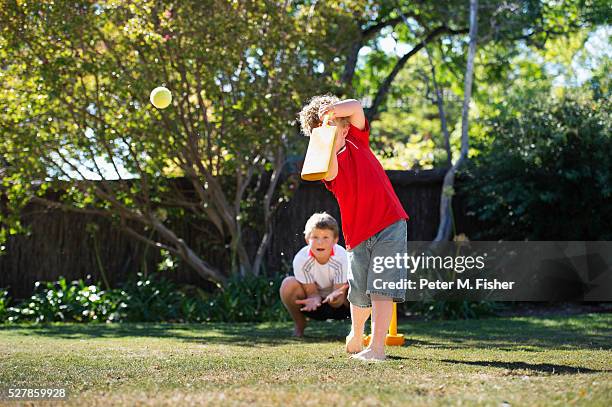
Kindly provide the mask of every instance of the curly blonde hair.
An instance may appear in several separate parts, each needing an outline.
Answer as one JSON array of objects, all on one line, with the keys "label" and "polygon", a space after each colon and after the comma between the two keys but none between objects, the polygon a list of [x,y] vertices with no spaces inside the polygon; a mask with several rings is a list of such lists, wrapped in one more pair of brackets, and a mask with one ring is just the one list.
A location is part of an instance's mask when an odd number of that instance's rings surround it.
[{"label": "curly blonde hair", "polygon": [[[337,96],[330,94],[326,94],[324,95],[318,95],[313,97],[309,100],[307,105],[303,107],[299,114],[299,118],[301,126],[301,129],[305,136],[310,136],[312,129],[320,126],[321,122],[318,115],[319,109],[323,106],[328,106],[341,101]],[[348,118],[334,118],[335,121],[338,126],[344,127],[349,124]]]}]

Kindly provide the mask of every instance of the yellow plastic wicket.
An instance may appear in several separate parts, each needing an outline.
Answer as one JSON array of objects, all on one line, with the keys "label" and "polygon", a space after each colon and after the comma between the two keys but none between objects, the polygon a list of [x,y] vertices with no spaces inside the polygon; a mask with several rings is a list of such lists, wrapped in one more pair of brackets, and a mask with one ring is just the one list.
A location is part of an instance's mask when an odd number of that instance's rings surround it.
[{"label": "yellow plastic wicket", "polygon": [[[389,332],[386,337],[385,344],[388,346],[403,346],[405,342],[404,334],[397,334],[397,305],[394,301],[391,321],[389,327]],[[368,335],[364,337],[363,342],[364,346],[368,346],[372,335]]]}]

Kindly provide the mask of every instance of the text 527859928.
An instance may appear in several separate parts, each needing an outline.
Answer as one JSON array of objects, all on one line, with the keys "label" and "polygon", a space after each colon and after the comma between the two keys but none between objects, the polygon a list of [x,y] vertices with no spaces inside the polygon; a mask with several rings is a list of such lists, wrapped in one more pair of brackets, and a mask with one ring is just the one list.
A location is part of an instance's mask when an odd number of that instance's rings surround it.
[{"label": "text 527859928", "polygon": [[67,397],[67,392],[65,388],[60,388],[42,387],[38,388],[16,387],[8,387],[6,388],[0,389],[0,400],[65,400]]}]

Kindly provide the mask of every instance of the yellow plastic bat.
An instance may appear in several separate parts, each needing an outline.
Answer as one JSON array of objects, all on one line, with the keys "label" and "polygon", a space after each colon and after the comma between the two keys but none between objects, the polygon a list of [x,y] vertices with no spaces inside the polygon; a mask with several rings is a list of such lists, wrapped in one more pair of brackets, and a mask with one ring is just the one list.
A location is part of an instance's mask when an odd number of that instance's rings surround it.
[{"label": "yellow plastic bat", "polygon": [[323,118],[322,126],[312,130],[301,174],[302,179],[309,181],[315,181],[323,179],[327,176],[334,150],[337,128],[337,126],[331,126],[328,124],[329,118],[327,114]]}]

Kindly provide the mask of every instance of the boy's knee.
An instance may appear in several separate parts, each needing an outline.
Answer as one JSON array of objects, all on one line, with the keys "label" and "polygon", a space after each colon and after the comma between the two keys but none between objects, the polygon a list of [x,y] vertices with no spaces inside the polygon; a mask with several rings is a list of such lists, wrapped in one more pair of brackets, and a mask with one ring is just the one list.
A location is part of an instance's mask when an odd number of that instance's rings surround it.
[{"label": "boy's knee", "polygon": [[286,296],[290,295],[294,293],[298,293],[299,295],[300,290],[303,290],[301,283],[293,276],[288,276],[282,281],[279,292],[281,296]]},{"label": "boy's knee", "polygon": [[281,283],[281,287],[280,285],[281,290],[284,289],[288,289],[286,288],[294,286],[300,284],[295,277],[291,276],[286,276]]}]

